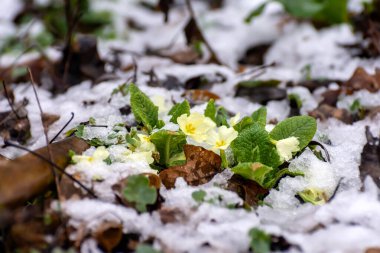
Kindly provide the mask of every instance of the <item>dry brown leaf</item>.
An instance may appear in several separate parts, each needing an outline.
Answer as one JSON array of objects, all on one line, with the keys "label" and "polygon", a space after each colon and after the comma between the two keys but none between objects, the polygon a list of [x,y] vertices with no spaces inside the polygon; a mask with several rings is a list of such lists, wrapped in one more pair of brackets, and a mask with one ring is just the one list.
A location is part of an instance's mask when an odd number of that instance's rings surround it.
[{"label": "dry brown leaf", "polygon": [[365,89],[371,92],[375,92],[379,90],[380,88],[380,69],[378,68],[375,69],[375,74],[371,75],[364,69],[362,67],[358,67],[348,81],[342,84],[342,86],[346,88],[346,92],[347,94],[351,94],[356,91],[360,90]]},{"label": "dry brown leaf", "polygon": [[103,223],[93,232],[92,236],[96,239],[96,240],[101,247],[107,252],[112,252],[112,251],[120,242],[122,238],[123,233],[122,229],[122,225],[118,223],[110,221],[107,221]]},{"label": "dry brown leaf", "polygon": [[368,176],[372,177],[372,178],[378,187],[380,188],[380,145],[379,143],[380,139],[373,136],[370,131],[368,126],[367,128],[366,126],[366,131],[367,143],[363,148],[361,155],[361,163],[359,167],[360,173],[360,177],[362,181]]},{"label": "dry brown leaf", "polygon": [[322,104],[317,108],[310,112],[309,111],[309,115],[322,121],[324,121],[332,117],[342,121],[345,123],[350,124],[353,122],[352,116],[351,115],[347,110],[343,109],[339,109],[332,106],[326,104]]},{"label": "dry brown leaf", "polygon": [[[53,177],[51,169],[51,165],[47,162],[31,154],[27,154],[14,160],[4,162],[0,164],[0,206],[12,206],[24,203],[27,200],[45,191],[48,186],[53,182]],[[63,168],[69,163],[70,159],[67,151],[72,150],[77,153],[81,153],[89,147],[85,141],[75,137],[71,137],[49,145],[51,152],[53,162],[60,167]],[[47,147],[44,147],[39,149],[35,152],[44,157],[49,158]]]},{"label": "dry brown leaf", "polygon": [[257,183],[255,181],[247,180],[240,176],[235,174],[228,180],[228,184],[227,188],[228,190],[236,192],[249,206],[257,206],[260,199],[264,196],[269,193],[269,190],[262,187]]},{"label": "dry brown leaf", "polygon": [[220,97],[214,93],[211,92],[207,90],[194,89],[192,90],[188,90],[184,92],[182,96],[183,96],[192,103],[195,104],[208,102],[211,99],[217,100],[221,98]]},{"label": "dry brown leaf", "polygon": [[221,171],[221,160],[220,156],[211,151],[207,150],[202,147],[186,144],[184,147],[184,151],[187,163],[183,165],[170,167],[160,172],[159,176],[163,184],[168,188],[173,188],[176,180],[179,177],[183,177],[186,182],[190,185],[194,186],[206,183],[212,179],[217,173]]}]

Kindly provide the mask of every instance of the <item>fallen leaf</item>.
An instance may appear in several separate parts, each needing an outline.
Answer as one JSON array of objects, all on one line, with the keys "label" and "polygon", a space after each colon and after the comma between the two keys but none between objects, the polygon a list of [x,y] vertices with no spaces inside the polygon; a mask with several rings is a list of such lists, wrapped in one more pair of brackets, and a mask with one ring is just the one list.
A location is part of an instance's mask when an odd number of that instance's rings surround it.
[{"label": "fallen leaf", "polygon": [[366,249],[365,253],[380,253],[380,248],[374,247],[372,248],[370,248]]},{"label": "fallen leaf", "polygon": [[332,106],[326,104],[322,104],[317,108],[310,112],[309,111],[309,115],[313,117],[322,121],[324,121],[332,117],[342,121],[343,122],[347,124],[351,124],[353,121],[350,112],[344,109],[339,109]]},{"label": "fallen leaf", "polygon": [[195,104],[203,103],[207,102],[211,99],[217,100],[221,98],[220,97],[214,93],[211,92],[207,90],[203,90],[195,89],[193,90],[188,90],[184,92],[182,96],[186,98],[190,103]]},{"label": "fallen leaf", "polygon": [[27,141],[31,136],[31,128],[29,120],[27,116],[27,111],[25,107],[28,102],[25,98],[23,101],[12,105],[15,111],[12,110],[0,113],[0,136],[5,140],[13,140],[23,144],[27,142]]},{"label": "fallen leaf", "polygon": [[239,59],[238,63],[240,64],[247,65],[263,65],[264,63],[264,58],[266,54],[266,53],[271,46],[271,43],[266,43],[268,44],[262,44],[251,47],[246,51],[243,57]]},{"label": "fallen leaf", "polygon": [[60,116],[58,115],[53,114],[43,113],[42,118],[43,125],[46,129],[47,128],[51,125],[58,120],[59,120]]},{"label": "fallen leaf", "polygon": [[96,240],[101,247],[107,252],[112,252],[112,250],[120,243],[123,234],[122,225],[118,223],[110,221],[104,221],[92,234],[92,235]]},{"label": "fallen leaf", "polygon": [[186,164],[183,165],[170,167],[160,172],[159,176],[163,184],[168,188],[173,188],[178,177],[183,177],[186,182],[190,185],[194,186],[206,183],[212,179],[217,173],[221,171],[221,160],[220,156],[211,151],[207,150],[202,147],[186,144],[184,147],[184,151],[186,159]]},{"label": "fallen leaf", "polygon": [[235,192],[250,206],[257,206],[260,200],[262,200],[264,196],[268,194],[269,190],[264,188],[254,181],[250,180],[248,180],[239,175],[234,174],[228,181],[227,189],[231,191]]},{"label": "fallen leaf", "polygon": [[366,128],[366,132],[367,144],[363,148],[361,155],[361,163],[359,167],[360,177],[363,182],[367,176],[371,177],[380,189],[380,138],[374,137],[370,131],[368,125]]},{"label": "fallen leaf", "polygon": [[174,223],[185,222],[186,220],[187,219],[185,214],[178,208],[177,208],[164,207],[159,210],[158,211],[161,221],[163,224]]},{"label": "fallen leaf", "polygon": [[[45,191],[48,186],[53,182],[53,177],[51,169],[51,165],[47,162],[37,157],[30,153],[15,159],[0,164],[0,206],[14,206],[23,203],[33,197]],[[81,153],[89,147],[85,141],[75,137],[70,137],[61,141],[50,144],[49,146],[52,156],[52,161],[63,169],[69,163],[70,159],[67,151],[72,150],[76,153]],[[44,147],[34,151],[45,158],[49,157],[47,148]]]},{"label": "fallen leaf", "polygon": [[378,68],[375,69],[375,74],[371,75],[364,69],[362,67],[358,67],[353,74],[350,79],[342,84],[342,85],[346,90],[345,89],[346,94],[352,94],[353,92],[365,89],[371,92],[375,92],[379,90],[380,88],[380,69]]}]

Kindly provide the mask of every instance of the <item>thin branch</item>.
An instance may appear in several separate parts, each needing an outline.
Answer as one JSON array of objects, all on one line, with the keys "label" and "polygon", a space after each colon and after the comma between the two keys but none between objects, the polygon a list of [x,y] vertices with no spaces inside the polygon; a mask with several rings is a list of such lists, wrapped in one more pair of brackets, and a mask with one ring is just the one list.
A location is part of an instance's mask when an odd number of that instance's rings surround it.
[{"label": "thin branch", "polygon": [[[37,103],[40,113],[41,123],[42,121],[44,133],[46,144],[48,146],[46,146],[48,153],[50,161],[52,161],[52,154],[49,145],[50,144],[48,138],[47,128],[43,122],[43,111],[40,102],[35,85],[35,81],[31,71],[29,67],[28,69],[34,93]],[[54,177],[56,185],[57,191],[59,198],[61,198],[61,192],[59,184],[59,179],[57,174],[54,168],[52,166],[52,173]]]},{"label": "thin branch", "polygon": [[56,139],[63,131],[70,123],[73,119],[74,118],[74,114],[75,113],[71,112],[71,116],[69,120],[66,123],[55,136],[51,139],[49,143],[51,143],[49,144],[53,143]]},{"label": "thin branch", "polygon": [[188,10],[191,17],[195,22],[200,34],[202,42],[203,42],[210,53],[211,55],[210,61],[213,60],[218,64],[221,65],[225,66],[226,65],[222,63],[217,56],[216,52],[213,49],[207,40],[199,26],[197,22],[196,16],[191,3],[191,0],[186,0],[186,5]]},{"label": "thin branch", "polygon": [[36,152],[24,147],[5,140],[4,143],[4,147],[11,146],[28,152],[35,156],[48,163],[53,167],[76,183],[83,189],[91,196],[95,198],[97,198],[97,197],[93,191],[91,190],[78,180],[68,173],[62,168],[50,160],[41,155]]}]

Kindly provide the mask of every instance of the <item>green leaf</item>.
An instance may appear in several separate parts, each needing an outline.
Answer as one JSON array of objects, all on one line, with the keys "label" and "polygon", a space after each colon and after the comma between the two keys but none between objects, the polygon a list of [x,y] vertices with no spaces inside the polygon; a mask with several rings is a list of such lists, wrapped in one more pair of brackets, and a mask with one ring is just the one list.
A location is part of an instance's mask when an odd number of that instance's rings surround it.
[{"label": "green leaf", "polygon": [[199,191],[195,191],[192,193],[192,197],[197,203],[201,203],[204,202],[206,194],[208,194],[203,190],[197,190]]},{"label": "green leaf", "polygon": [[310,18],[317,14],[319,12],[324,8],[324,2],[327,0],[304,0],[300,1],[288,0],[276,0],[279,2],[283,5],[286,11],[290,14],[295,17],[302,18]]},{"label": "green leaf", "polygon": [[254,253],[268,253],[270,252],[271,240],[271,236],[269,235],[265,232],[257,228],[254,228],[249,231],[249,236],[251,237],[251,241],[250,244],[251,248]]},{"label": "green leaf", "polygon": [[153,144],[155,144],[156,148],[160,155],[159,165],[160,164],[165,166],[169,166],[170,158],[171,158],[175,155],[182,152],[183,150],[183,145],[186,144],[186,135],[182,133],[166,130],[161,130],[151,135],[150,139]]},{"label": "green leaf", "polygon": [[267,112],[267,108],[265,107],[261,107],[251,115],[252,118],[254,122],[258,122],[257,123],[265,128],[266,124]]},{"label": "green leaf", "polygon": [[185,100],[181,103],[178,103],[173,106],[169,112],[168,115],[172,115],[172,119],[171,117],[170,121],[177,124],[177,118],[182,115],[185,114],[189,115],[190,113],[190,106],[187,100]]},{"label": "green leaf", "polygon": [[276,125],[274,129],[270,133],[270,138],[277,140],[285,139],[293,136],[298,138],[300,151],[307,146],[314,136],[317,128],[316,120],[312,117],[308,116],[296,116],[287,119],[283,121]]},{"label": "green leaf", "polygon": [[84,129],[84,125],[80,125],[76,127],[75,132],[75,136],[79,138],[82,138],[83,137]]},{"label": "green leaf", "polygon": [[269,167],[257,162],[253,163],[239,163],[238,165],[231,169],[234,173],[242,176],[247,179],[252,180],[256,182],[262,186],[262,187],[267,188],[265,184],[266,178],[269,176],[267,175],[271,176],[273,175],[269,173],[274,170],[272,169],[274,168]]},{"label": "green leaf", "polygon": [[107,165],[111,165],[112,163],[111,157],[109,155],[107,158],[103,160]]},{"label": "green leaf", "polygon": [[130,202],[134,203],[137,210],[141,212],[146,212],[146,205],[155,203],[157,198],[157,192],[154,187],[149,185],[149,180],[146,176],[142,175],[132,175],[127,178],[126,186],[123,191],[124,197]]},{"label": "green leaf", "polygon": [[234,127],[235,130],[240,133],[241,131],[250,126],[255,122],[253,121],[252,117],[245,116],[247,117],[242,118],[239,123],[237,123]]},{"label": "green leaf", "polygon": [[216,110],[215,103],[214,99],[210,99],[206,107],[204,114],[207,118],[208,117],[215,122],[216,120]]},{"label": "green leaf", "polygon": [[260,15],[261,15],[269,1],[265,2],[260,5],[249,13],[248,16],[243,20],[247,23],[250,23],[254,18]]},{"label": "green leaf", "polygon": [[161,253],[161,251],[155,250],[152,246],[145,244],[139,244],[137,247],[135,252],[138,253]]},{"label": "green leaf", "polygon": [[348,18],[347,5],[347,0],[304,0],[300,1],[288,0],[275,0],[283,5],[285,10],[291,15],[297,18],[307,19],[329,25],[347,22]]},{"label": "green leaf", "polygon": [[308,188],[303,191],[298,193],[298,194],[302,199],[303,201],[311,203],[314,205],[320,205],[325,204],[328,199],[328,198],[325,192],[319,189],[312,188]]},{"label": "green leaf", "polygon": [[219,107],[216,114],[215,121],[216,125],[219,126],[225,125],[225,126],[229,127],[229,125],[227,121],[227,119],[229,116],[227,111],[223,107]]},{"label": "green leaf", "polygon": [[158,121],[158,107],[154,105],[154,103],[150,100],[148,96],[142,92],[140,90],[136,85],[132,84],[129,87],[129,91],[131,95],[130,101],[131,105],[131,108],[137,122],[142,124],[147,128],[149,132],[157,125]]},{"label": "green leaf", "polygon": [[275,147],[270,140],[269,135],[266,131],[262,126],[255,122],[250,126],[244,129],[238,136],[231,144],[231,148],[233,152],[234,156],[237,161],[241,163],[248,162],[259,162],[270,167],[277,168],[281,163],[280,159],[278,155]]}]

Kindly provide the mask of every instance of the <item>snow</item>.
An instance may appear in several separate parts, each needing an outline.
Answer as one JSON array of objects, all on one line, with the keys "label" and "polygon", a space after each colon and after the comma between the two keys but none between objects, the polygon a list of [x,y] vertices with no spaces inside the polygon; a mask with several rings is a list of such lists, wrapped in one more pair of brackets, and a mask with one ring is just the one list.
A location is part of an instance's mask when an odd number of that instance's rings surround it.
[{"label": "snow", "polygon": [[[283,235],[290,242],[300,247],[302,252],[312,253],[325,252],[363,252],[367,247],[380,246],[379,191],[371,180],[367,180],[365,190],[360,192],[362,184],[359,178],[359,170],[361,151],[366,143],[365,126],[370,126],[371,131],[376,135],[380,132],[379,117],[348,125],[333,119],[318,123],[318,131],[315,139],[324,142],[328,139],[332,144],[325,144],[331,158],[331,163],[319,161],[309,149],[290,163],[290,170],[302,170],[307,176],[281,179],[278,189],[272,189],[264,201],[268,204],[251,211],[226,208],[230,204],[241,204],[242,200],[234,193],[221,189],[231,174],[228,169],[207,184],[197,187],[188,186],[182,179],[177,179],[176,189],[166,190],[163,186],[159,192],[165,199],[164,208],[178,208],[186,217],[182,222],[163,224],[157,212],[140,214],[133,210],[113,203],[114,196],[110,186],[129,175],[152,171],[147,163],[130,163],[96,164],[91,167],[74,165],[67,167],[69,173],[81,173],[83,182],[94,189],[100,200],[70,200],[62,204],[64,213],[69,217],[69,224],[78,229],[95,230],[103,221],[110,220],[122,223],[124,232],[142,233],[143,238],[155,237],[155,248],[167,247],[175,252],[246,252],[249,246],[248,230],[256,226],[278,235]],[[317,30],[309,24],[291,22],[282,24],[281,7],[272,2],[262,16],[249,24],[242,22],[248,11],[262,2],[250,0],[228,0],[225,8],[215,11],[207,11],[203,3],[197,1],[195,8],[201,25],[210,43],[226,66],[207,64],[185,66],[174,63],[167,59],[141,55],[147,45],[154,48],[166,47],[186,23],[188,16],[182,7],[170,14],[170,23],[163,24],[161,14],[145,10],[138,6],[136,0],[104,1],[96,0],[91,8],[102,10],[112,10],[118,41],[99,41],[100,55],[107,56],[111,47],[127,50],[121,55],[122,65],[126,66],[132,62],[131,51],[136,53],[134,57],[138,65],[138,86],[151,97],[160,96],[166,101],[181,102],[183,90],[169,90],[147,86],[148,76],[142,73],[153,68],[159,79],[163,80],[169,75],[174,75],[182,82],[198,75],[214,76],[219,73],[226,77],[226,82],[213,85],[211,91],[222,97],[216,103],[225,106],[233,115],[240,112],[242,117],[250,114],[261,106],[244,98],[234,98],[234,84],[246,79],[251,68],[242,73],[235,73],[236,62],[250,46],[268,42],[274,42],[265,58],[265,64],[276,62],[276,66],[267,69],[259,78],[264,80],[270,78],[289,81],[304,80],[302,69],[310,64],[312,78],[348,79],[358,65],[371,72],[380,63],[380,59],[361,59],[353,57],[338,44],[356,42],[360,39],[347,24]],[[86,137],[105,139],[115,124],[130,119],[120,114],[119,108],[129,104],[128,98],[117,94],[108,102],[113,89],[124,83],[131,73],[120,73],[120,79],[96,84],[85,82],[71,88],[64,94],[53,96],[42,88],[37,89],[44,112],[60,115],[60,119],[49,128],[49,138],[53,137],[68,120],[72,111],[76,115],[66,130],[74,127],[94,116],[98,124],[107,124],[108,128],[93,128],[85,133]],[[27,98],[30,102],[27,107],[32,135],[27,147],[34,149],[45,146],[40,116],[30,83],[12,85],[17,101]],[[301,203],[295,196],[298,192],[311,187],[322,188],[330,197],[340,181],[339,189],[333,200],[322,206]],[[338,107],[347,109],[357,98],[365,109],[380,106],[380,94],[359,91],[339,99]],[[18,30],[8,22],[18,10],[21,1],[5,0],[0,11],[0,33],[5,36]],[[321,93],[327,88],[320,88],[311,93],[303,87],[287,88],[287,94],[298,93],[303,103],[300,113],[305,114],[317,107]],[[287,100],[268,102],[268,121],[276,119],[281,122],[291,112]],[[206,191],[206,200],[214,199],[213,203],[196,203],[190,194],[199,189]],[[125,20],[127,16],[147,28],[142,33],[128,29]],[[82,244],[82,252],[98,250],[95,241],[88,239]],[[19,150],[8,148],[0,150],[1,155],[12,158],[22,154]],[[0,66],[8,66],[14,62],[15,55],[6,55],[0,57]],[[17,62],[24,62],[38,57],[35,52],[21,57]],[[172,49],[180,48],[185,39],[181,34],[175,42]],[[350,1],[350,9],[360,11],[360,1]],[[192,107],[191,112],[203,112],[206,103]],[[0,111],[9,110],[7,101],[0,101]],[[60,57],[56,50],[48,49],[50,58]],[[164,129],[176,130],[178,126],[168,123]],[[96,104],[84,106],[84,100],[95,100]],[[83,154],[91,155],[95,149],[91,148]],[[331,84],[327,89],[335,89],[337,84]],[[289,252],[300,252],[295,247]],[[206,241],[211,247],[203,247]],[[101,181],[92,179],[102,177]],[[220,194],[223,198],[218,200]]]}]

